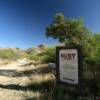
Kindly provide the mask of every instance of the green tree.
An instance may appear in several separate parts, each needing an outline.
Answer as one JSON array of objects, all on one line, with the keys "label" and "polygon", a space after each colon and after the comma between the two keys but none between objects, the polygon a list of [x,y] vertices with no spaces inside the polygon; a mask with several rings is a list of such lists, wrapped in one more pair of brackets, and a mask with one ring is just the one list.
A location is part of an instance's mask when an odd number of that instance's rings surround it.
[{"label": "green tree", "polygon": [[56,14],[53,21],[46,29],[46,36],[48,37],[52,37],[56,39],[62,43],[65,43],[67,45],[73,45],[75,44],[80,45],[85,44],[88,40],[89,42],[89,38],[91,34],[91,31],[85,27],[84,22],[83,24],[83,19],[81,18],[77,19],[69,18],[65,18],[63,14],[59,13],[57,14]]},{"label": "green tree", "polygon": [[83,19],[81,18],[76,19],[72,18],[65,18],[63,14],[61,13],[57,13],[54,18],[54,19],[51,24],[47,26],[46,31],[46,36],[49,37],[53,37],[54,39],[58,39],[59,42],[60,40],[60,42],[65,44],[66,46],[81,45],[83,49],[83,51],[84,61],[93,55],[94,49],[94,48],[95,47],[91,46],[95,44],[95,40],[93,35],[91,31],[87,28],[85,26]]},{"label": "green tree", "polygon": [[100,35],[97,34],[95,35],[86,27],[82,18],[75,19],[73,18],[67,18],[61,13],[57,13],[54,18],[54,19],[51,24],[47,26],[46,31],[46,36],[49,37],[53,37],[53,38],[58,40],[60,42],[65,44],[65,46],[81,45],[82,47],[83,56],[83,60],[84,68],[83,67],[84,72],[84,76],[85,82],[89,82],[85,84],[91,87],[91,82],[90,80],[94,79],[94,72],[100,71],[100,67],[99,69],[100,63]]}]

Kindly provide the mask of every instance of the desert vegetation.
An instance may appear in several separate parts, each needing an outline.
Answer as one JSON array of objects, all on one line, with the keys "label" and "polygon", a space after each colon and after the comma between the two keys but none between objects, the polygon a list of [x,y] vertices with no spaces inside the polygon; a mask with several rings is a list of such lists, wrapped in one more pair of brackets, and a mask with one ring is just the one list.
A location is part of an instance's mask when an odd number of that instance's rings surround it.
[{"label": "desert vegetation", "polygon": [[[48,25],[46,29],[46,33],[47,37],[53,37],[66,46],[70,46],[79,45],[82,47],[82,51],[83,55],[82,54],[83,60],[83,83],[81,89],[82,87],[82,93],[80,96],[80,90],[79,90],[75,87],[71,87],[59,84],[56,83],[56,77],[53,72],[55,71],[53,68],[53,70],[49,67],[49,63],[56,63],[56,46],[49,47],[41,44],[37,47],[27,48],[29,49],[23,50],[18,49],[20,48],[14,49],[9,48],[7,49],[0,49],[0,59],[3,61],[8,61],[5,66],[2,63],[0,66],[0,96],[1,96],[0,100],[4,100],[8,97],[8,100],[79,100],[79,97],[82,96],[93,97],[94,94],[99,97],[100,95],[100,35],[97,33],[93,34],[95,33],[91,32],[87,27],[86,28],[82,19],[82,18],[77,19],[69,18],[65,18],[63,14],[59,13],[61,14],[56,14],[56,15],[53,21],[50,25]],[[11,61],[15,61],[12,65],[8,63]]]},{"label": "desert vegetation", "polygon": [[[15,99],[16,97],[16,100],[62,100],[60,99],[64,100],[68,99],[69,100],[73,100],[79,95],[79,91],[75,89],[77,88],[65,86],[60,84],[56,84],[56,78],[51,68],[48,67],[48,64],[51,63],[55,63],[56,57],[55,57],[56,55],[55,50],[56,46],[52,46],[54,47],[47,47],[41,50],[39,46],[35,48],[39,50],[38,53],[35,49],[31,48],[29,49],[33,49],[30,52],[26,50],[24,52],[28,55],[25,57],[26,58],[27,64],[22,64],[24,63],[23,62],[19,63],[18,61],[14,59],[12,59],[16,61],[14,62],[13,63],[13,65],[9,65],[9,63],[6,65],[4,66],[8,69],[0,69],[0,92],[1,90],[0,96],[2,93],[1,100],[3,100],[9,97],[9,99],[7,100]],[[92,86],[91,82],[93,82],[92,77],[93,79],[92,75],[91,70],[84,69],[85,84],[84,91],[85,95],[90,96],[94,95],[93,94]],[[97,75],[97,78],[96,76],[98,83],[97,81],[98,89],[98,95],[100,94],[99,79],[99,75]],[[95,61],[99,62],[99,54],[98,54],[96,59],[98,59]],[[87,67],[88,68],[90,64],[89,62],[87,59],[88,63],[87,61],[85,64],[89,64]],[[29,64],[28,63],[32,62],[32,61],[35,63]],[[97,49],[96,53],[100,51]],[[23,58],[21,58],[20,57],[20,61],[22,59],[23,61]],[[97,68],[99,68],[100,67],[96,65]],[[12,68],[9,68],[9,66],[12,66]],[[15,68],[14,70],[14,66],[18,66]],[[0,67],[3,68],[2,64]],[[14,58],[19,59],[19,57],[17,58],[16,57]],[[36,62],[40,62],[36,64],[35,64]],[[99,73],[99,69],[97,69]],[[2,95],[5,94],[5,96]],[[98,38],[97,35],[96,37]],[[98,43],[97,45],[99,45]],[[7,57],[6,59],[8,59]],[[10,60],[11,62],[11,59]]]},{"label": "desert vegetation", "polygon": [[[57,13],[54,18],[54,19],[51,23],[46,29],[46,35],[47,37],[51,37],[58,40],[60,42],[65,44],[65,46],[73,46],[78,45],[82,47],[82,53],[83,61],[82,59],[83,65],[83,80],[82,84],[83,84],[81,88],[82,88],[82,96],[92,96],[96,95],[100,96],[100,73],[100,56],[99,54],[100,50],[100,34],[98,33],[94,33],[89,29],[86,27],[82,18],[75,19],[73,18],[67,18],[61,13]],[[72,94],[71,97],[74,98],[78,96],[76,95],[80,95],[78,89],[66,87],[67,88],[69,88],[69,92],[66,94]],[[72,100],[74,100],[73,98]]]},{"label": "desert vegetation", "polygon": [[[27,51],[29,55],[28,54],[28,58],[29,60],[33,60],[38,61],[36,60],[40,61],[39,60],[42,62],[47,63],[53,62],[54,64],[56,60],[56,46],[52,46],[54,47],[50,47],[42,48],[42,49],[39,47],[38,46],[39,53],[35,52],[33,48],[33,51],[31,47],[29,52],[29,48],[28,51],[26,49],[26,53]],[[37,49],[37,48],[36,47],[36,49]]]}]

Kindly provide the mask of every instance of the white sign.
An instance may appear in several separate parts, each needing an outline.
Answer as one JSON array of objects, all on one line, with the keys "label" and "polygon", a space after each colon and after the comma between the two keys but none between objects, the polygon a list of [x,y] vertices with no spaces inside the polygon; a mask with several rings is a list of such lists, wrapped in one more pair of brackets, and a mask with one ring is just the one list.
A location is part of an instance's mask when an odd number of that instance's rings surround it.
[{"label": "white sign", "polygon": [[61,49],[59,52],[59,67],[60,77],[60,81],[67,82],[68,83],[77,85],[79,83],[78,76],[78,53],[77,49]]}]

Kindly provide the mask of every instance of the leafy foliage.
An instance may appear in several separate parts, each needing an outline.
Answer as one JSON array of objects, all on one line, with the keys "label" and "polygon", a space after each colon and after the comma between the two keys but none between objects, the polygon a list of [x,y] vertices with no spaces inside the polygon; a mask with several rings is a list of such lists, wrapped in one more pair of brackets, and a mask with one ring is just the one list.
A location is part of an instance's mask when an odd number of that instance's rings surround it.
[{"label": "leafy foliage", "polygon": [[[61,13],[57,13],[59,14],[56,14],[54,19],[51,24],[47,26],[46,31],[46,36],[49,37],[53,37],[54,39],[58,39],[58,41],[65,44],[65,46],[69,46],[80,45],[82,47],[83,57],[83,67],[84,73],[83,71],[84,80],[84,84],[85,86],[84,91],[88,94],[92,94],[90,93],[94,91],[91,91],[91,90],[94,84],[95,81],[95,87],[96,85],[99,88],[99,92],[97,93],[100,93],[100,89],[99,87],[100,87],[99,83],[100,85],[100,74],[98,74],[100,71],[100,34],[96,33],[98,34],[93,34],[85,25],[82,18],[75,19],[73,18],[65,18],[65,16]],[[93,81],[93,84],[90,83]]]},{"label": "leafy foliage", "polygon": [[[28,59],[38,61],[42,60],[40,61],[42,62],[47,62],[45,63],[50,62],[55,62],[56,58],[56,50],[55,52],[56,47],[48,47],[44,48],[44,47],[40,50],[43,51],[39,54],[35,53],[36,52],[30,51],[29,54]],[[31,49],[30,48],[30,50],[31,50]]]},{"label": "leafy foliage", "polygon": [[43,57],[44,55],[43,60],[45,62],[55,62],[56,58],[56,47],[50,47],[46,49],[45,50],[43,53]]},{"label": "leafy foliage", "polygon": [[31,60],[40,61],[41,60],[41,56],[37,54],[32,54],[28,56],[28,59]]},{"label": "leafy foliage", "polygon": [[59,13],[57,15],[56,13],[54,20],[46,29],[46,36],[48,37],[52,37],[59,40],[61,42],[66,44],[67,45],[73,45],[75,44],[80,45],[85,44],[88,40],[91,33],[91,31],[86,28],[83,22],[83,19],[82,18],[76,19],[69,18],[65,18],[63,14]]}]

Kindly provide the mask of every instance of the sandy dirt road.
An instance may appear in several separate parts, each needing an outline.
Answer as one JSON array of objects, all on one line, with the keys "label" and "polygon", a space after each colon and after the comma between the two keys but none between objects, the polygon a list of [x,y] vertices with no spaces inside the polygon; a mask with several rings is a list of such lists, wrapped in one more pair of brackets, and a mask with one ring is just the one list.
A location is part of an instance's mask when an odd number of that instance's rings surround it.
[{"label": "sandy dirt road", "polygon": [[22,66],[26,64],[25,63],[17,62],[13,62],[13,63],[6,65],[4,65],[0,66],[0,100],[31,100],[31,98],[39,97],[40,95],[40,93],[32,91],[29,91],[27,86],[30,82],[31,81],[29,75],[31,74],[25,74],[25,71],[27,71],[31,70],[35,68],[32,64],[32,66]]},{"label": "sandy dirt road", "polygon": [[52,75],[50,71],[50,69],[48,69],[47,64],[45,64],[34,66],[33,64],[31,65],[29,64],[28,66],[28,62],[14,62],[7,65],[4,65],[0,66],[0,100],[53,100],[51,99],[44,99],[46,96],[47,98],[49,94],[50,96],[50,88],[52,91],[51,87],[52,88],[49,82],[51,82],[53,80]]}]

